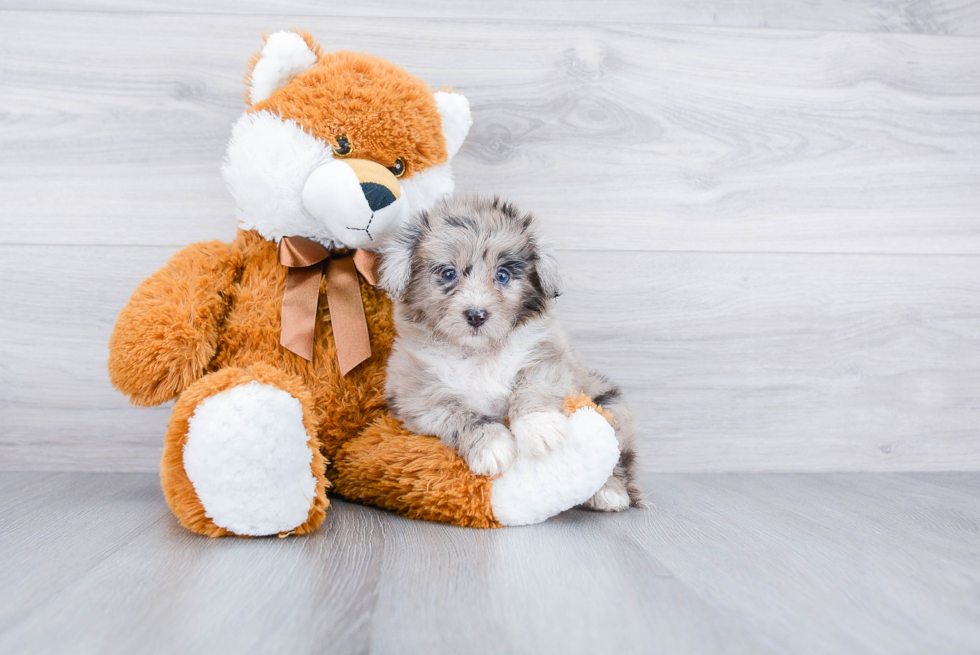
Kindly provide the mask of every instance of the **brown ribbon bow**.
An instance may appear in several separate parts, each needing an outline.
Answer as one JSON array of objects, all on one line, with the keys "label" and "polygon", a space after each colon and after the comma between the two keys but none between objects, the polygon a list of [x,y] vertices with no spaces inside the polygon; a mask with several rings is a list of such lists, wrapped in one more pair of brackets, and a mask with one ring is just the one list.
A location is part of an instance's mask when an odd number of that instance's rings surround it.
[{"label": "brown ribbon bow", "polygon": [[365,313],[357,275],[359,271],[372,286],[377,284],[375,253],[368,251],[331,251],[317,242],[301,237],[285,237],[280,240],[277,250],[278,262],[289,268],[281,311],[281,346],[307,360],[312,361],[317,308],[321,278],[325,270],[327,281],[327,300],[337,351],[337,358],[342,376],[372,355]]}]

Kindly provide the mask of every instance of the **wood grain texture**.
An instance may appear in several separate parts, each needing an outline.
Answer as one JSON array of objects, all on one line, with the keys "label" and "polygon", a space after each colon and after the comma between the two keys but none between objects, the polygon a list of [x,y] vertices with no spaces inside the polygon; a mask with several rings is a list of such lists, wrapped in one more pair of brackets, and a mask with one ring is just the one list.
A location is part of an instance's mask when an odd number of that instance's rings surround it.
[{"label": "wood grain texture", "polygon": [[[559,252],[567,287],[558,305],[565,326],[589,363],[623,385],[641,425],[642,466],[649,471],[767,470],[980,470],[980,257],[853,255],[661,253]],[[7,469],[155,470],[170,408],[133,408],[107,383],[106,346],[115,317],[134,287],[173,254],[171,248],[4,246],[0,248],[0,301],[7,310],[0,319],[0,460]]]},{"label": "wood grain texture", "polygon": [[393,59],[434,86],[451,85],[471,98],[476,123],[456,166],[460,190],[503,193],[561,226],[561,244],[567,248],[805,252],[980,253],[980,67],[980,39],[876,33],[813,32],[585,23],[385,18],[9,11],[0,14],[6,33],[0,47],[0,213],[4,243],[119,244],[174,245],[232,234],[232,208],[218,171],[230,125],[242,110],[240,81],[247,55],[260,45],[258,33],[296,23],[321,36],[330,47],[362,49]]},{"label": "wood grain texture", "polygon": [[623,529],[701,595],[759,635],[763,646],[775,652],[967,653],[976,651],[980,634],[980,614],[975,587],[961,583],[980,562],[976,541],[980,503],[976,497],[949,492],[901,475],[829,474],[821,475],[717,475],[652,477],[657,519],[628,523]]},{"label": "wood grain texture", "polygon": [[501,193],[543,216],[560,243],[570,289],[560,306],[568,328],[590,362],[625,385],[642,424],[644,468],[651,471],[772,470],[977,470],[980,459],[980,67],[976,2],[793,2],[762,0],[725,6],[674,2],[553,3],[453,3],[450,10],[434,4],[322,3],[293,0],[257,11],[255,4],[102,0],[82,3],[2,1],[0,15],[0,304],[0,469],[155,470],[169,408],[135,409],[109,387],[105,370],[106,344],[115,316],[137,283],[190,241],[234,236],[233,209],[218,172],[230,126],[243,109],[241,75],[261,32],[300,24],[333,48],[368,50],[400,63],[435,87],[450,85],[469,96],[476,116],[471,138],[455,164],[459,190]]},{"label": "wood grain texture", "polygon": [[[976,497],[943,486],[942,480],[978,485],[977,474],[932,474],[933,482],[904,474],[811,474],[645,475],[654,508],[608,516],[574,509],[537,526],[481,531],[409,520],[337,500],[321,530],[307,538],[206,540],[180,529],[173,517],[156,518],[166,509],[152,474],[62,474],[55,482],[83,490],[83,498],[114,497],[117,503],[80,503],[91,526],[82,539],[65,538],[65,527],[80,518],[78,505],[28,491],[52,483],[44,474],[19,474],[20,493],[0,483],[0,529],[24,534],[18,549],[1,545],[0,580],[21,579],[44,599],[0,625],[0,651],[11,655],[59,653],[324,653],[647,653],[954,654],[980,650],[980,611],[973,582],[980,576],[980,554],[976,546],[980,507]],[[92,562],[66,577],[64,560]]]},{"label": "wood grain texture", "polygon": [[887,2],[872,0],[824,0],[803,3],[790,0],[754,0],[750,2],[690,2],[686,0],[659,0],[655,2],[639,0],[506,0],[490,3],[474,0],[455,0],[450,3],[431,0],[392,3],[381,0],[362,0],[358,2],[319,2],[315,0],[282,0],[272,3],[253,0],[34,0],[0,0],[0,8],[26,10],[219,13],[288,16],[458,19],[470,20],[571,21],[582,23],[620,22],[790,29],[970,35],[980,35],[980,4],[974,1],[952,0],[891,0]]},{"label": "wood grain texture", "polygon": [[[82,476],[63,473],[30,474],[4,471],[0,485],[0,561],[8,563],[0,568],[0,635],[56,594],[64,587],[78,579],[170,512],[162,500],[158,479],[153,475],[114,475]],[[40,577],[56,584],[37,584]]]}]

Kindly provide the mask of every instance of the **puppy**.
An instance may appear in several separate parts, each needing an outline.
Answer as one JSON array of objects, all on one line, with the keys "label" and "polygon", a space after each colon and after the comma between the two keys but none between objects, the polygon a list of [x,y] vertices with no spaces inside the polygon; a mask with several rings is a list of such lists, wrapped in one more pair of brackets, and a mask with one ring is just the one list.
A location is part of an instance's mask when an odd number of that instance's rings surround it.
[{"label": "puppy", "polygon": [[621,454],[611,478],[584,506],[597,510],[618,511],[642,503],[642,494],[635,481],[635,423],[617,385],[587,368],[559,324],[554,312],[554,300],[562,291],[557,262],[539,243],[535,218],[500,200],[471,197],[447,199],[429,211],[418,215],[382,248],[381,285],[395,301],[396,338],[388,361],[386,397],[391,413],[417,434],[432,434],[457,451],[475,474],[497,476],[512,464],[518,451],[535,456],[560,446],[571,425],[562,410],[564,398],[573,390],[582,391],[611,413]]}]

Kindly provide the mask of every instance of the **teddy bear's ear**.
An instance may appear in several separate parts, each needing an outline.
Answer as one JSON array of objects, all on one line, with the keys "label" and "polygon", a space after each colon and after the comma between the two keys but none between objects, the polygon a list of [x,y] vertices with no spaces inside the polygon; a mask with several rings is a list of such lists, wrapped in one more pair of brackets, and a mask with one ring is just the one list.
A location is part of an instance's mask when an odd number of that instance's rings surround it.
[{"label": "teddy bear's ear", "polygon": [[253,59],[253,66],[246,80],[249,104],[253,105],[267,98],[277,89],[285,85],[296,75],[315,65],[318,60],[317,48],[308,34],[291,31],[279,31],[269,36],[262,50]]},{"label": "teddy bear's ear", "polygon": [[462,94],[440,91],[434,94],[442,125],[442,130],[445,141],[448,158],[450,161],[459,150],[473,122],[468,101]]}]

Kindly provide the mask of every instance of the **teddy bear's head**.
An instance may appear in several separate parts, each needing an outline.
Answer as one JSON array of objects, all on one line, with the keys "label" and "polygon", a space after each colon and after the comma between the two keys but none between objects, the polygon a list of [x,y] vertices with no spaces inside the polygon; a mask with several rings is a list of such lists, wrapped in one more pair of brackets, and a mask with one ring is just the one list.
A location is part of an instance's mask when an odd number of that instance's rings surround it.
[{"label": "teddy bear's head", "polygon": [[450,162],[461,146],[472,122],[467,100],[459,93],[433,92],[425,83],[389,62],[367,54],[341,51],[326,53],[305,32],[283,31],[269,35],[262,51],[253,57],[247,80],[247,111],[234,125],[222,172],[235,201],[240,225],[274,241],[287,236],[303,236],[332,248],[375,248],[383,234],[403,224],[413,212],[426,209],[453,190]]}]

